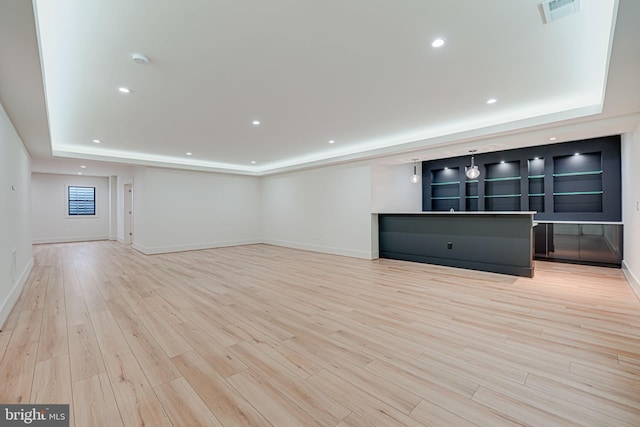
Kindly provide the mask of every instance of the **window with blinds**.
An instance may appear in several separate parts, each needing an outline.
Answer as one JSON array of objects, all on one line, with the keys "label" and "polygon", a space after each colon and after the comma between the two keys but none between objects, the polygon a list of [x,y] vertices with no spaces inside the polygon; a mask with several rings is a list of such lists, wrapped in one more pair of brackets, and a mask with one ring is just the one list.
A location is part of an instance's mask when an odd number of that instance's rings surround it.
[{"label": "window with blinds", "polygon": [[68,212],[69,216],[81,216],[88,215],[95,216],[95,187],[86,187],[68,186]]}]

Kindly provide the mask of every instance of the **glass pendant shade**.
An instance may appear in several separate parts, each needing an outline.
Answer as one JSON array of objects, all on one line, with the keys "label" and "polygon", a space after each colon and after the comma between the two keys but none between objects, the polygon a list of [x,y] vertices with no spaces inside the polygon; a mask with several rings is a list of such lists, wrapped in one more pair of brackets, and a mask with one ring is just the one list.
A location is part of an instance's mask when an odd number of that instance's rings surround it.
[{"label": "glass pendant shade", "polygon": [[418,174],[417,173],[417,160],[414,160],[413,173],[413,174],[410,179],[410,182],[416,184],[420,181],[420,178]]},{"label": "glass pendant shade", "polygon": [[467,178],[471,179],[475,179],[479,177],[480,173],[478,166],[474,166],[476,165],[468,167],[466,169],[465,175],[466,173]]},{"label": "glass pendant shade", "polygon": [[465,174],[467,178],[472,179],[476,179],[480,176],[480,172],[478,167],[474,162],[474,157],[472,154],[471,161],[471,166],[465,168]]}]

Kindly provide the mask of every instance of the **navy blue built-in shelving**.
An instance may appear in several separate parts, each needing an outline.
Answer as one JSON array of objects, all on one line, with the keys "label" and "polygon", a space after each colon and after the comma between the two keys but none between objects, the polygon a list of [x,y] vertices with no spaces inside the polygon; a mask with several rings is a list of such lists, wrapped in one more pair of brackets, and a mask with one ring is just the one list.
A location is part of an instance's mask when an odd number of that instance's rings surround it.
[{"label": "navy blue built-in shelving", "polygon": [[536,211],[535,219],[561,221],[621,221],[620,135],[600,138],[497,152],[475,154],[475,162],[481,173],[478,179],[470,180],[465,177],[465,167],[470,165],[470,156],[466,156],[423,162],[423,211],[444,211],[452,209],[456,211]]}]

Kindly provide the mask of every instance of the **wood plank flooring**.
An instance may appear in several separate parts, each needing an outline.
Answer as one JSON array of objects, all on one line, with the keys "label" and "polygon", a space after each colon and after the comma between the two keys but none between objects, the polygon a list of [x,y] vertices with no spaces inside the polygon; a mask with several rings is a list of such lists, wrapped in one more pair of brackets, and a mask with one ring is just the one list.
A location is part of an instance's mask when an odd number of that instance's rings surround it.
[{"label": "wood plank flooring", "polygon": [[35,266],[19,300],[0,335],[0,403],[70,403],[74,426],[196,426],[516,426],[640,426],[640,303],[618,269],[537,262],[535,278],[531,279],[383,259],[369,261],[263,245],[256,245],[150,256],[145,256],[115,241],[34,246]]}]

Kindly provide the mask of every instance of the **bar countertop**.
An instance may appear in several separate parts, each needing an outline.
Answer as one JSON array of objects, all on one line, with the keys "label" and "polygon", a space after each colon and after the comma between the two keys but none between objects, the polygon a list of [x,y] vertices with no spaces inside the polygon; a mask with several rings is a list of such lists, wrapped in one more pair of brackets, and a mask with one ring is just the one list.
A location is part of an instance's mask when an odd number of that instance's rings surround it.
[{"label": "bar countertop", "polygon": [[452,211],[409,211],[405,212],[372,212],[372,214],[377,215],[533,215],[537,213],[536,211]]}]

